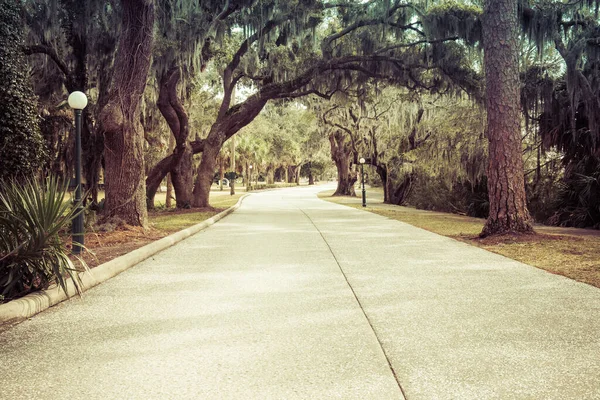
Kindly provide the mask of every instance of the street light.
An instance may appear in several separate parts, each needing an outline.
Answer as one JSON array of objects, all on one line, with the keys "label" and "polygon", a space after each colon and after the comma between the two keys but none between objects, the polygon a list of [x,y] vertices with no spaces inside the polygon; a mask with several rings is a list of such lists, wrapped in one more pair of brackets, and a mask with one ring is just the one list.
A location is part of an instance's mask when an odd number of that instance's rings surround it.
[{"label": "street light", "polygon": [[75,175],[76,179],[75,202],[78,206],[77,211],[78,214],[73,221],[72,228],[72,252],[75,254],[80,254],[84,243],[84,222],[83,207],[81,201],[81,188],[82,184],[81,179],[81,131],[82,111],[87,105],[88,101],[86,95],[78,90],[70,94],[68,98],[68,105],[74,110],[75,118],[75,128],[76,132],[75,149]]},{"label": "street light", "polygon": [[366,207],[366,193],[365,188],[364,171],[364,167],[365,159],[361,157],[359,160],[360,166],[361,164],[361,172],[362,192],[362,206],[365,207]]}]

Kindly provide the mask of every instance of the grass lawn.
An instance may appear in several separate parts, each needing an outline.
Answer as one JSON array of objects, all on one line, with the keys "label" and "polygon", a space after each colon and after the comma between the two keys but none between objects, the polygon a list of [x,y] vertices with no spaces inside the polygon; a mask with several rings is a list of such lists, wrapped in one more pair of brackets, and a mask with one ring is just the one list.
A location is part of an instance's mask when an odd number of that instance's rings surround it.
[{"label": "grass lawn", "polygon": [[221,196],[212,196],[210,202],[213,209],[201,209],[179,210],[173,209],[151,212],[149,214],[149,221],[152,227],[161,231],[168,233],[172,233],[186,228],[193,225],[201,222],[236,204],[239,199],[243,194],[239,193],[240,194]]},{"label": "grass lawn", "polygon": [[580,235],[569,229],[566,234],[560,233],[560,229],[553,228],[550,234],[549,229],[542,227],[536,229],[538,233],[534,235],[504,236],[481,239],[477,236],[483,228],[484,220],[452,214],[422,211],[406,207],[391,206],[380,204],[363,207],[359,201],[345,197],[331,197],[332,192],[321,192],[318,197],[328,201],[375,213],[396,220],[442,235],[447,236],[527,264],[540,268],[552,273],[562,275],[600,288],[600,231],[597,236],[586,230]]}]

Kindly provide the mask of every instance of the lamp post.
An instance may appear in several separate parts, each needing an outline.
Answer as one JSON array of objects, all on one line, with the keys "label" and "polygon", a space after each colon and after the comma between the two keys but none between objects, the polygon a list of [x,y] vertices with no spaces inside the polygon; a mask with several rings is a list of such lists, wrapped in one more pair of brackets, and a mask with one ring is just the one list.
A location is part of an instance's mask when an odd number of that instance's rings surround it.
[{"label": "lamp post", "polygon": [[366,193],[365,188],[364,171],[364,167],[365,159],[361,157],[359,160],[360,166],[361,164],[361,172],[362,192],[362,206],[365,207],[366,207]]},{"label": "lamp post", "polygon": [[82,111],[87,105],[88,101],[86,95],[78,90],[70,94],[68,98],[68,105],[74,110],[75,118],[75,128],[76,132],[75,149],[75,179],[76,177],[75,203],[78,204],[77,215],[73,221],[72,228],[72,252],[75,254],[80,254],[84,243],[84,222],[83,207],[81,203],[81,188],[82,184],[81,179],[81,133]]}]

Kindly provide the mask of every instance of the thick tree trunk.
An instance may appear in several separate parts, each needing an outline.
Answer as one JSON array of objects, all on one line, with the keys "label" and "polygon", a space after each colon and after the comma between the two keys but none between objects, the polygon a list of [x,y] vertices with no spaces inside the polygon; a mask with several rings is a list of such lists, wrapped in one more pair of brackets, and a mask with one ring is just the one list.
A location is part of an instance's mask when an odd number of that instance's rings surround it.
[{"label": "thick tree trunk", "polygon": [[176,149],[174,154],[177,161],[175,163],[171,170],[171,176],[175,193],[176,203],[176,208],[184,208],[186,209],[191,207],[191,201],[193,185],[193,152],[191,146],[186,140],[179,149]]},{"label": "thick tree trunk", "polygon": [[296,173],[298,166],[290,165],[292,166],[288,166],[287,181],[287,183],[295,183],[296,179]]},{"label": "thick tree trunk", "polygon": [[117,218],[131,225],[138,226],[147,226],[147,216],[143,148],[144,140],[143,131],[140,121],[140,103],[146,84],[151,59],[155,10],[153,0],[122,0],[122,32],[119,43],[113,71],[113,79],[107,104],[102,110],[99,117],[100,132],[104,133],[104,140],[106,201],[104,211],[104,218]]},{"label": "thick tree trunk", "polygon": [[[171,154],[163,159],[156,165],[152,169],[148,174],[146,181],[146,196],[149,210],[154,208],[154,201],[155,195],[161,183],[174,166],[175,154]],[[204,140],[197,140],[190,143],[192,155],[198,154],[202,152],[204,147]]]},{"label": "thick tree trunk", "polygon": [[175,145],[172,162],[169,167],[175,193],[177,208],[189,208],[191,203],[192,190],[193,184],[193,172],[192,168],[193,152],[191,146],[188,141],[189,133],[189,120],[185,110],[177,95],[177,86],[181,76],[181,72],[179,67],[173,66],[161,76],[159,97],[157,103],[159,110],[165,119],[175,140]]},{"label": "thick tree trunk", "polygon": [[193,191],[192,207],[209,207],[209,203],[210,189],[215,171],[216,161],[220,151],[224,143],[241,129],[252,121],[260,112],[271,97],[264,96],[261,92],[250,97],[240,104],[234,106],[218,117],[216,122],[212,126],[210,132],[205,140],[204,149]]},{"label": "thick tree trunk", "polygon": [[275,173],[274,165],[272,164],[268,164],[266,172],[267,177],[266,178],[266,183],[269,184],[274,184],[274,171]]},{"label": "thick tree trunk", "polygon": [[388,176],[387,169],[386,165],[381,164],[377,164],[376,167],[376,171],[379,176],[381,180],[384,192],[384,203],[389,203],[389,198],[388,183],[387,185],[388,180]]},{"label": "thick tree trunk", "polygon": [[331,148],[331,156],[336,165],[338,178],[338,187],[332,196],[356,196],[354,185],[357,180],[357,176],[356,172],[351,170],[351,159],[352,151],[351,144],[346,142],[346,136],[343,132],[337,131],[337,132],[330,134],[329,137]]},{"label": "thick tree trunk", "polygon": [[308,169],[308,175],[309,185],[314,185],[315,183],[314,176],[312,170],[312,164],[313,163],[309,162]]},{"label": "thick tree trunk", "polygon": [[518,39],[517,0],[486,0],[483,14],[484,59],[486,78],[486,99],[489,147],[488,184],[490,210],[488,219],[480,236],[515,232],[533,232],[529,214],[526,203],[520,129],[518,53]]},{"label": "thick tree trunk", "polygon": [[393,179],[392,174],[387,175],[387,180],[385,184],[385,191],[387,194],[387,199],[386,203],[390,204],[399,205],[404,205],[408,198],[413,188],[414,176],[412,173],[404,175],[398,179]]},{"label": "thick tree trunk", "polygon": [[337,170],[338,178],[338,183],[337,188],[333,195],[334,196],[356,196],[354,185],[357,180],[357,175],[350,170],[350,156],[343,157],[343,156],[335,160]]},{"label": "thick tree trunk", "polygon": [[[65,86],[68,92],[79,91],[85,92],[89,89],[88,80],[87,58],[88,56],[88,38],[84,35],[79,34],[77,27],[73,24],[86,18],[86,7],[78,4],[73,7],[70,7],[67,11],[63,26],[67,42],[72,50],[72,56],[73,66],[65,77]],[[99,185],[99,180],[102,163],[102,158],[104,146],[103,141],[103,137],[94,126],[90,108],[83,109],[83,121],[81,135],[82,144],[83,170],[83,174],[85,178],[86,190],[90,190],[90,195],[93,205],[97,205],[98,201]]]},{"label": "thick tree trunk", "polygon": [[171,165],[175,156],[171,155],[160,161],[152,170],[151,170],[146,179],[146,196],[147,208],[151,210],[155,208],[154,203],[155,196],[158,189],[160,185],[171,169]]},{"label": "thick tree trunk", "polygon": [[209,200],[210,190],[215,170],[216,162],[223,142],[211,142],[207,139],[205,143],[200,166],[199,164],[198,172],[193,191],[192,204],[193,207],[210,207]]}]

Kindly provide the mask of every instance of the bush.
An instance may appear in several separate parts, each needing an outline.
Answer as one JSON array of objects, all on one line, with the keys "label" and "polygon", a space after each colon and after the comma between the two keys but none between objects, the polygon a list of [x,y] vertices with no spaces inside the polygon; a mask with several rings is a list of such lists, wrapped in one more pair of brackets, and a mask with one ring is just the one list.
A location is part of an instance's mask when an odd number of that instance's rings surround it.
[{"label": "bush", "polygon": [[[0,182],[0,295],[5,301],[19,297],[33,291],[47,288],[55,280],[66,294],[66,277],[72,277],[76,290],[80,293],[79,271],[69,257],[69,251],[59,236],[60,232],[68,227],[77,214],[77,205],[65,200],[68,189],[68,182],[61,183],[55,178],[48,178],[42,183],[32,179],[17,183],[14,181]],[[86,264],[80,259],[82,269],[87,269]]]},{"label": "bush", "polygon": [[487,218],[489,211],[489,204],[487,190],[487,181],[485,177],[479,180],[474,184],[466,180],[461,180],[449,183],[438,177],[433,177],[422,174],[418,174],[414,184],[414,188],[409,197],[408,203],[419,209],[422,209],[462,214],[474,217]]},{"label": "bush", "polygon": [[5,179],[30,176],[36,173],[47,159],[47,153],[44,141],[39,126],[36,107],[36,101],[27,70],[25,56],[22,50],[23,26],[20,16],[19,2],[12,0],[0,0],[0,159],[2,163],[0,170],[0,179]]}]

